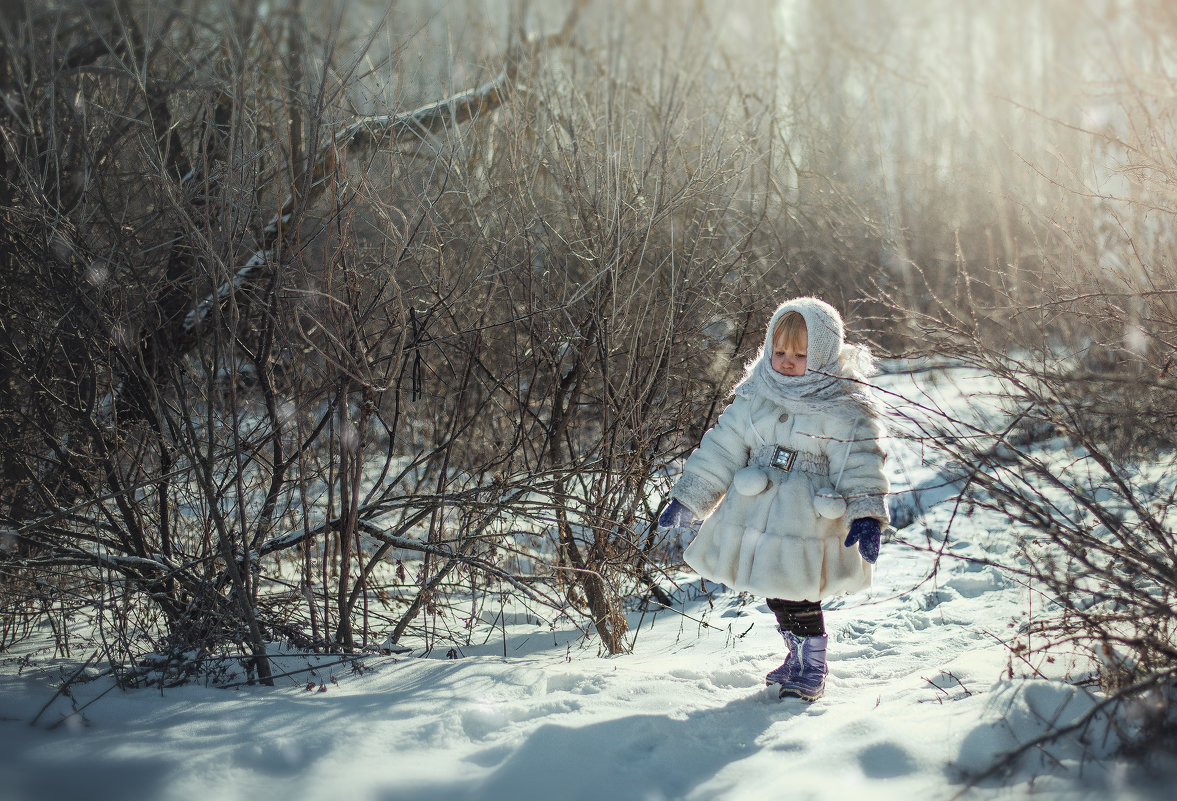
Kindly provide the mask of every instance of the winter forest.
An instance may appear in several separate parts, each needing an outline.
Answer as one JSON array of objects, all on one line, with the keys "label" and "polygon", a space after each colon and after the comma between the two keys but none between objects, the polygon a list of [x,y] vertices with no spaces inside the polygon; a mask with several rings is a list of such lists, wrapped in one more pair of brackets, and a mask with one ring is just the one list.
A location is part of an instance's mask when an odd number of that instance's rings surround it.
[{"label": "winter forest", "polygon": [[[601,798],[1170,798],[1177,775],[1177,38],[1177,7],[1165,0],[256,0],[0,0],[0,798]],[[685,540],[654,525],[685,459],[724,407],[781,300],[821,296],[845,316],[848,339],[871,347],[890,432],[891,514],[872,590],[829,604],[830,676],[825,698],[811,704],[765,697],[763,673],[780,661],[780,638],[763,599],[703,580],[683,563]]]}]

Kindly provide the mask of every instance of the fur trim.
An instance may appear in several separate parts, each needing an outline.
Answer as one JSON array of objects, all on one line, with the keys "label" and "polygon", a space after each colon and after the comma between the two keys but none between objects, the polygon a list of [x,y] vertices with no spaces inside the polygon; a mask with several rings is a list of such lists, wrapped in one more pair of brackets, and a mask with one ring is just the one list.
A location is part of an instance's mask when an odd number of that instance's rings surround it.
[{"label": "fur trim", "polygon": [[726,488],[717,490],[703,479],[692,473],[684,472],[671,491],[670,496],[677,499],[694,513],[700,519],[706,518],[720,501],[725,494]]},{"label": "fur trim", "polygon": [[845,519],[847,523],[860,518],[868,517],[877,519],[884,529],[890,522],[890,518],[885,495],[870,494],[851,496],[846,499],[846,510]]}]

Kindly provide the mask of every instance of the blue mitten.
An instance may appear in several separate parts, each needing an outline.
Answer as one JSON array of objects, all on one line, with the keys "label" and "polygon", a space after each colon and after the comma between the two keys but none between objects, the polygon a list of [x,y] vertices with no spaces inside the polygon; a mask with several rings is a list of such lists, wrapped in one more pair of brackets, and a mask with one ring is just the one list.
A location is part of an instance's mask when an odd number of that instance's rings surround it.
[{"label": "blue mitten", "polygon": [[659,529],[690,528],[695,518],[694,513],[677,499],[672,499],[659,516],[658,525]]},{"label": "blue mitten", "polygon": [[863,559],[869,563],[874,564],[878,558],[881,541],[881,526],[878,520],[874,518],[858,518],[852,522],[844,544],[849,547],[857,543]]}]

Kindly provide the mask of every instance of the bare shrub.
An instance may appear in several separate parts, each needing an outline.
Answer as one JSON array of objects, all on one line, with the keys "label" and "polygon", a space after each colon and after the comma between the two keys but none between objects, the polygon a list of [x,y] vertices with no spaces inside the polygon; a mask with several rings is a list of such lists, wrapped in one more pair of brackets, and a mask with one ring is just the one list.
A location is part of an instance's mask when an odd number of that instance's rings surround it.
[{"label": "bare shrub", "polygon": [[238,10],[219,17],[198,4],[135,14],[26,8],[4,23],[0,70],[6,99],[0,185],[5,245],[0,414],[3,435],[2,648],[49,625],[58,649],[97,648],[124,681],[182,681],[221,657],[241,660],[251,678],[269,683],[275,641],[303,649],[390,649],[410,634],[426,648],[468,643],[513,601],[538,617],[583,610],[608,653],[629,648],[622,602],[635,591],[650,591],[664,556],[648,525],[666,466],[707,423],[739,366],[732,356],[759,338],[764,276],[772,266],[765,165],[757,145],[771,107],[720,85],[680,80],[677,66],[708,45],[705,26],[656,57],[620,38],[572,37],[609,19],[583,17],[578,3],[552,36],[519,37],[495,56],[505,68],[473,89],[413,110],[346,115],[375,103],[355,78],[373,52],[311,29],[299,15]]},{"label": "bare shrub", "polygon": [[[252,676],[269,681],[266,642],[279,637],[307,647],[356,647],[367,642],[373,567],[389,546],[367,546],[360,534],[391,507],[400,520],[373,533],[429,556],[440,551],[451,563],[482,564],[473,555],[405,537],[408,529],[445,509],[445,493],[419,494],[427,469],[446,457],[463,422],[454,412],[435,419],[429,445],[400,442],[400,388],[417,397],[420,355],[438,307],[413,307],[395,292],[395,275],[346,235],[358,194],[348,182],[346,154],[402,135],[412,141],[494,109],[515,67],[482,88],[415,111],[345,123],[340,119],[357,61],[339,61],[331,36],[317,38],[298,15],[260,15],[246,6],[206,27],[199,8],[95,17],[79,6],[47,11],[29,8],[5,21],[2,69],[6,104],[3,180],[5,225],[4,452],[4,646],[26,636],[38,620],[52,623],[59,647],[69,649],[71,626],[85,617],[111,664],[130,669],[146,650],[200,660],[205,652],[242,648]],[[398,259],[415,244],[428,203],[402,209]],[[428,582],[408,585],[410,597],[427,598]],[[364,626],[358,643],[352,621],[362,605]],[[385,454],[372,474],[373,438]],[[370,485],[390,475],[414,484]],[[300,559],[280,559],[301,545]]]},{"label": "bare shrub", "polygon": [[[1175,134],[1170,116],[1159,111],[1158,85],[1171,86],[1172,77],[1112,25],[1107,79],[1115,88],[1115,105],[1104,107],[1098,120],[1055,119],[1071,160],[1059,171],[1030,161],[1048,201],[1034,209],[1040,262],[1033,271],[1035,291],[971,270],[968,279],[984,289],[964,301],[924,283],[921,313],[908,312],[913,343],[956,363],[979,368],[1001,381],[1000,413],[987,421],[959,420],[932,409],[922,434],[948,460],[969,501],[1005,515],[1019,535],[1015,559],[994,561],[1025,580],[1048,609],[1024,633],[1039,646],[1017,645],[1016,657],[1031,664],[1065,651],[1086,655],[1091,670],[1084,676],[1106,694],[1094,713],[1114,709],[1113,721],[1130,747],[1148,749],[1171,741],[1174,687],[1177,679],[1177,490],[1171,478],[1177,465],[1173,430],[1177,417],[1177,338],[1177,279],[1172,258],[1174,170],[1170,153]],[[1164,51],[1177,30],[1169,13],[1150,6],[1150,45]]]}]

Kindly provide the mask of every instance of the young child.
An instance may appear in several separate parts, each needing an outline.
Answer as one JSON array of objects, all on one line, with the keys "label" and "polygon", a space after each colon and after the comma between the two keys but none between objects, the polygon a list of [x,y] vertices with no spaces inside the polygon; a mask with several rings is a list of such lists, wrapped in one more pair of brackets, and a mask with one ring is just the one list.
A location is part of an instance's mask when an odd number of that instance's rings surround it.
[{"label": "young child", "polygon": [[684,464],[683,474],[670,493],[671,500],[659,518],[660,529],[683,528],[700,518],[704,521],[683,557],[704,578],[765,596],[789,651],[783,664],[766,675],[767,685],[779,685],[779,694],[814,701],[823,695],[827,672],[825,632],[821,600],[870,586],[883,528],[890,522],[886,500],[890,482],[885,474],[883,409],[862,381],[872,370],[872,359],[866,348],[845,344],[843,320],[833,307],[817,298],[798,298],[783,303],[770,319],[763,350],[734,389],[735,398]]}]

